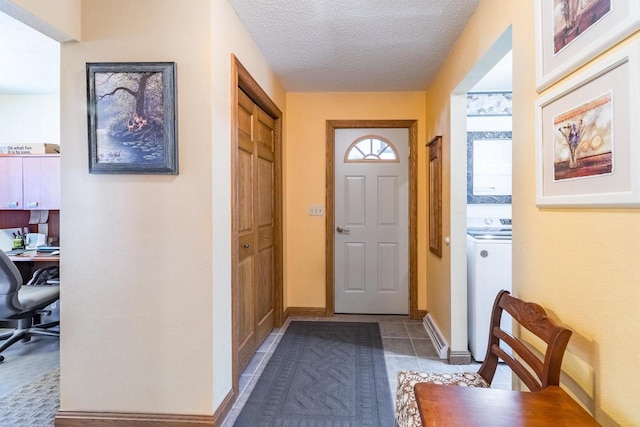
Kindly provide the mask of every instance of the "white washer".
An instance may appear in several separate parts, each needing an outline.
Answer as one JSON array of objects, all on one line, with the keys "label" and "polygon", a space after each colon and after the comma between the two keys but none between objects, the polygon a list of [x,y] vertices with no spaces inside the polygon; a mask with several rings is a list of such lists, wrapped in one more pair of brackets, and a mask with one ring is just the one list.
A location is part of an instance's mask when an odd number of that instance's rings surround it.
[{"label": "white washer", "polygon": [[[495,299],[500,290],[512,290],[511,220],[484,218],[482,227],[477,221],[468,220],[467,248],[468,326],[469,349],[474,359],[479,362],[484,360],[488,343],[491,313]],[[512,327],[512,317],[504,312],[501,321],[501,328],[507,332],[511,333]]]}]

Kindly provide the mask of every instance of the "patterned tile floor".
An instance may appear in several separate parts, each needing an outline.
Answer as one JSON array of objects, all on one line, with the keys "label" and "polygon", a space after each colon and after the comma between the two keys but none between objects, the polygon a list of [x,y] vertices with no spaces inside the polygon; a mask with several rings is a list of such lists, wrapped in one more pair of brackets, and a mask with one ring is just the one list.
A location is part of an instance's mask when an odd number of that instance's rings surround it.
[{"label": "patterned tile floor", "polygon": [[[446,372],[476,372],[481,364],[475,362],[469,365],[450,365],[445,361],[439,359],[436,351],[423,325],[421,320],[412,320],[405,316],[371,315],[337,315],[332,318],[289,318],[282,328],[273,330],[260,347],[241,375],[239,387],[239,397],[224,422],[222,427],[231,427],[244,405],[288,325],[291,320],[314,321],[327,321],[378,322],[380,326],[391,393],[390,399],[394,400],[397,383],[397,372],[401,370],[414,370],[447,373]],[[511,389],[511,373],[507,367],[499,366],[492,384],[493,388]]]},{"label": "patterned tile floor", "polygon": [[[33,337],[29,343],[19,342],[14,344],[1,354],[6,358],[0,365],[0,397],[8,394],[20,387],[33,381],[40,376],[53,370],[59,366],[59,339],[48,337]],[[0,332],[4,332],[4,329],[0,329]]]},{"label": "patterned tile floor", "polygon": [[50,337],[34,337],[28,342],[17,342],[2,353],[5,359],[0,365],[0,427],[46,427],[54,425],[54,416],[59,406],[59,339]]}]

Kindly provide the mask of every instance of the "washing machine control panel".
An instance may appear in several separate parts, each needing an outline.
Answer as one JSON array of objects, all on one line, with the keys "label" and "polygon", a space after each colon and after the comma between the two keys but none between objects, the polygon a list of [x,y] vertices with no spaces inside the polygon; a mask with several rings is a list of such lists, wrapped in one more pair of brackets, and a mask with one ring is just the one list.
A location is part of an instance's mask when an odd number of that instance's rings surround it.
[{"label": "washing machine control panel", "polygon": [[478,239],[490,239],[511,240],[512,219],[508,218],[486,217],[479,217],[477,218],[468,218],[467,223],[467,234]]},{"label": "washing machine control panel", "polygon": [[473,217],[467,219],[467,226],[468,230],[480,230],[503,229],[510,229],[512,225],[512,221],[511,218],[485,217],[479,217],[475,218]]}]

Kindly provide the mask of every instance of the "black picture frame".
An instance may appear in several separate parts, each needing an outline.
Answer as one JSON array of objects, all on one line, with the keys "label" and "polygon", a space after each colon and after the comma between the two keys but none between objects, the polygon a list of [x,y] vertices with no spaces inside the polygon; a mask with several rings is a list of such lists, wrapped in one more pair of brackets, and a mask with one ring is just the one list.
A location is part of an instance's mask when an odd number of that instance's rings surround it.
[{"label": "black picture frame", "polygon": [[100,174],[178,174],[177,107],[176,84],[176,62],[116,62],[112,63],[86,63],[87,80],[89,159],[89,173]]},{"label": "black picture frame", "polygon": [[475,195],[473,191],[473,184],[474,164],[473,159],[474,141],[479,140],[512,140],[512,132],[508,131],[486,131],[482,132],[467,132],[467,204],[512,204],[512,195]]}]

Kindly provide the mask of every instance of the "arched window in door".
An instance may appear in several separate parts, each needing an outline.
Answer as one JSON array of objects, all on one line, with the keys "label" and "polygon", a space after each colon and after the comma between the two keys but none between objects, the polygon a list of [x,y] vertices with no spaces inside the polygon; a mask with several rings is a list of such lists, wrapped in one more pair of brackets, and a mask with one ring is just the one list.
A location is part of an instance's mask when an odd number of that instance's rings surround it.
[{"label": "arched window in door", "polygon": [[392,142],[380,136],[372,135],[367,135],[356,140],[347,148],[344,159],[345,163],[368,162],[399,162],[398,152]]}]

